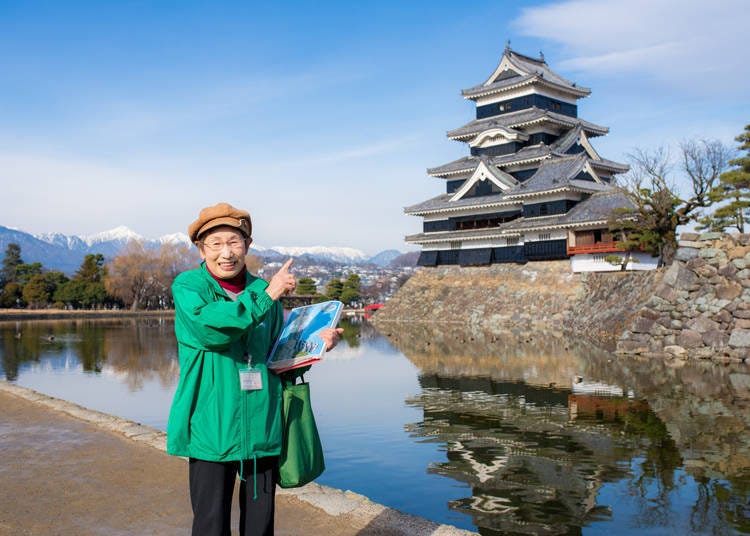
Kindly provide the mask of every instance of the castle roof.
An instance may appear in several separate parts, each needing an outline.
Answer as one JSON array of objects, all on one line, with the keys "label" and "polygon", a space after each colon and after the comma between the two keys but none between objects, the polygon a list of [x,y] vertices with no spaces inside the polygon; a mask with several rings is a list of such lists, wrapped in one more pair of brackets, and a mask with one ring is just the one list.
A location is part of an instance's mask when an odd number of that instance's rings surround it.
[{"label": "castle roof", "polygon": [[593,136],[605,135],[609,132],[608,128],[594,124],[576,117],[566,115],[532,106],[532,107],[491,117],[474,120],[458,128],[447,132],[447,138],[459,141],[465,141],[489,129],[503,127],[513,129],[518,129],[545,122],[564,127],[573,128],[580,125],[587,134]]},{"label": "castle roof", "polygon": [[572,208],[566,215],[566,216],[571,223],[577,223],[608,220],[615,209],[628,208],[637,209],[635,203],[623,191],[618,188],[613,188],[606,191],[595,194]]},{"label": "castle roof", "polygon": [[[575,155],[545,160],[534,175],[506,194],[509,199],[543,195],[564,190],[573,190],[590,192],[601,191],[609,188],[607,184],[602,184],[597,175],[590,166],[586,153],[579,153]],[[582,173],[588,173],[590,180],[578,178]]]},{"label": "castle roof", "polygon": [[[579,143],[583,144],[590,158],[590,163],[594,168],[612,173],[622,173],[630,169],[627,165],[601,158],[588,142],[583,126],[579,124],[570,130],[550,145],[544,144],[538,144],[524,147],[512,154],[497,156],[489,159],[489,164],[498,167],[505,167],[540,162],[553,157],[566,157],[571,156],[566,153],[574,144]],[[477,166],[481,158],[477,156],[467,156],[438,167],[428,168],[427,173],[432,176],[445,178],[454,175],[472,172]]]},{"label": "castle roof", "polygon": [[404,208],[405,214],[419,215],[457,211],[468,208],[472,209],[510,208],[521,209],[521,202],[508,200],[502,193],[483,196],[464,198],[453,201],[451,201],[455,194],[443,194],[435,197],[423,202]]},{"label": "castle roof", "polygon": [[495,227],[481,229],[419,233],[405,237],[406,241],[412,243],[436,243],[454,240],[477,240],[518,236],[521,232],[545,231],[557,228],[585,228],[589,226],[601,226],[609,222],[615,209],[625,207],[634,207],[633,202],[620,189],[610,188],[606,191],[596,193],[578,203],[567,214],[562,214],[529,218],[520,217]]},{"label": "castle roof", "polygon": [[480,160],[477,156],[467,156],[446,164],[432,168],[428,168],[427,172],[429,175],[438,177],[455,174],[472,171],[476,168]]},{"label": "castle roof", "polygon": [[534,58],[514,52],[508,47],[504,52],[502,59],[490,77],[483,83],[468,89],[462,90],[462,94],[465,98],[474,100],[485,96],[508,91],[530,85],[542,85],[569,94],[577,99],[590,95],[590,89],[578,86],[555,73],[548,66],[543,58]]},{"label": "castle roof", "polygon": [[[523,198],[538,197],[569,191],[593,193],[609,190],[612,186],[601,182],[585,152],[544,161],[535,174],[525,181],[518,184],[501,193],[478,197],[469,197],[453,200],[454,194],[444,194],[404,209],[406,213],[415,215],[431,213],[446,212],[463,208],[520,207]],[[582,172],[586,172],[591,179],[578,178]],[[478,157],[474,157],[477,162],[482,160]]]},{"label": "castle roof", "polygon": [[505,231],[516,231],[545,230],[560,226],[565,227],[571,227],[606,224],[612,217],[615,209],[634,206],[632,201],[620,189],[609,188],[605,191],[596,193],[576,204],[571,210],[564,214],[531,218],[518,218],[499,227]]}]

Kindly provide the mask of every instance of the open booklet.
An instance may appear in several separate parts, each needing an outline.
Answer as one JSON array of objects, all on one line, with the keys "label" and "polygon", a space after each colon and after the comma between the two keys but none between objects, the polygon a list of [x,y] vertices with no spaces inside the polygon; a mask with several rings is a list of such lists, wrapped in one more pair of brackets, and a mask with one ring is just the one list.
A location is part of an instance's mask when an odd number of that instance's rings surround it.
[{"label": "open booklet", "polygon": [[318,334],[322,328],[335,328],[340,318],[343,305],[340,301],[328,301],[292,309],[272,350],[267,361],[268,368],[277,373],[307,365],[322,360],[325,352],[325,344]]}]

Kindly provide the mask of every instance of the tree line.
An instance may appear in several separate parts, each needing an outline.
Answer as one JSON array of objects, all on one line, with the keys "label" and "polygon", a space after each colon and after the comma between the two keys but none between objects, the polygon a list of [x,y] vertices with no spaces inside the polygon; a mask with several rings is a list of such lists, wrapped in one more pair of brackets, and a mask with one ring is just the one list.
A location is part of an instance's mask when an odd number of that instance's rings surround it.
[{"label": "tree line", "polygon": [[361,288],[361,279],[358,274],[352,273],[344,280],[337,278],[332,278],[327,282],[325,293],[318,292],[316,283],[311,277],[303,277],[298,280],[296,294],[301,295],[314,296],[313,302],[320,302],[330,300],[337,300],[347,305],[359,304],[363,298]]},{"label": "tree line", "polygon": [[[178,274],[195,266],[201,261],[195,248],[167,243],[157,249],[149,248],[141,241],[132,241],[108,263],[101,254],[87,254],[80,267],[71,278],[60,271],[44,269],[41,263],[24,263],[19,244],[10,243],[5,251],[0,272],[0,308],[109,309],[154,310],[172,309],[174,305],[170,286]],[[300,278],[296,294],[317,296],[314,301],[339,300],[347,304],[356,304],[362,300],[360,275],[352,273],[344,280],[333,278],[327,284],[325,293],[318,293],[314,279],[307,277]],[[247,265],[250,270],[256,272],[262,265],[262,259],[248,254]]]},{"label": "tree line", "polygon": [[44,269],[41,263],[24,263],[20,245],[12,243],[6,248],[0,272],[0,307],[11,308],[108,309],[170,309],[174,307],[170,287],[177,274],[196,265],[199,259],[196,251],[184,245],[165,244],[157,249],[147,248],[143,242],[131,241],[122,252],[106,263],[102,254],[87,254],[77,272],[70,278],[60,271]]}]

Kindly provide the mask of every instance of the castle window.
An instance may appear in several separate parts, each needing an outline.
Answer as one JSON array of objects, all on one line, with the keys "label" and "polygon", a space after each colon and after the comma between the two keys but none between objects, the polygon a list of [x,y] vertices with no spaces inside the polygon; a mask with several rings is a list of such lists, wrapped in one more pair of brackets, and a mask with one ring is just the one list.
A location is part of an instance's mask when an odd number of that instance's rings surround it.
[{"label": "castle window", "polygon": [[551,238],[551,233],[540,233],[538,236],[539,240],[550,240]]},{"label": "castle window", "polygon": [[461,249],[462,242],[460,241],[450,241],[449,245],[450,249],[454,250],[458,250]]},{"label": "castle window", "polygon": [[520,238],[516,237],[505,238],[506,246],[514,246],[518,245],[519,241],[519,239]]}]

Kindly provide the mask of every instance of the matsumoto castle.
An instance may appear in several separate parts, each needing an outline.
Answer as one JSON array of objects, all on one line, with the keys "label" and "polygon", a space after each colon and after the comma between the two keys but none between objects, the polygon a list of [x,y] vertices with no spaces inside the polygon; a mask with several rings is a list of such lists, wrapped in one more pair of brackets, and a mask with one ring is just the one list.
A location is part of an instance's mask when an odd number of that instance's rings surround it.
[{"label": "matsumoto castle", "polygon": [[[591,138],[608,134],[608,128],[578,118],[577,100],[590,94],[590,89],[578,86],[551,71],[543,57],[533,58],[517,53],[507,46],[499,64],[486,81],[479,85],[462,91],[462,96],[476,102],[476,119],[447,133],[448,138],[467,143],[470,151],[469,156],[428,170],[428,175],[445,180],[445,193],[404,209],[406,213],[423,217],[423,233],[406,236],[406,242],[423,246],[418,263],[422,266],[451,265],[480,265],[570,258],[573,271],[604,271],[622,269],[604,260],[606,256],[623,254],[608,227],[612,211],[615,207],[632,207],[631,201],[613,186],[613,177],[628,170],[627,165],[602,158],[591,145]],[[657,260],[644,253],[633,253],[637,261],[627,263],[627,269],[654,269]]]}]

